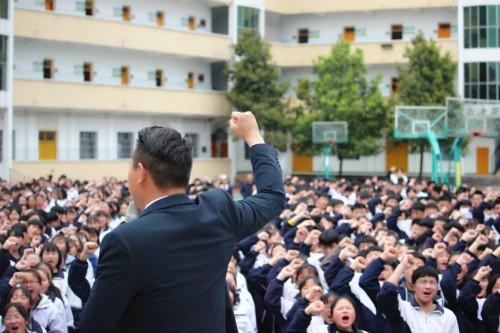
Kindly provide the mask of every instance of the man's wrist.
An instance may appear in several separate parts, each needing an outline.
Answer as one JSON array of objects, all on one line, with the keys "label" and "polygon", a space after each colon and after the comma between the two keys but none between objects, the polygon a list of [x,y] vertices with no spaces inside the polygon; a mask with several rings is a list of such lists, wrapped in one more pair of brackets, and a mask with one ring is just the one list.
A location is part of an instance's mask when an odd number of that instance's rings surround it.
[{"label": "man's wrist", "polygon": [[251,147],[257,144],[263,144],[265,143],[264,140],[260,134],[253,136],[249,138],[246,138],[245,140],[248,146]]}]

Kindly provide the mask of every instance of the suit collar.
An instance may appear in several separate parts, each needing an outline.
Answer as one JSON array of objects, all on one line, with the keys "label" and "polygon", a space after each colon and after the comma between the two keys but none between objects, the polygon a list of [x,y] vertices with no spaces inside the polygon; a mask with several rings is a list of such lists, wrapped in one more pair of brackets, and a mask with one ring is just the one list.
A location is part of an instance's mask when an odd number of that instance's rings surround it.
[{"label": "suit collar", "polygon": [[154,211],[174,206],[181,205],[191,204],[194,202],[185,194],[177,194],[162,198],[154,202],[145,209],[140,216],[146,215]]}]

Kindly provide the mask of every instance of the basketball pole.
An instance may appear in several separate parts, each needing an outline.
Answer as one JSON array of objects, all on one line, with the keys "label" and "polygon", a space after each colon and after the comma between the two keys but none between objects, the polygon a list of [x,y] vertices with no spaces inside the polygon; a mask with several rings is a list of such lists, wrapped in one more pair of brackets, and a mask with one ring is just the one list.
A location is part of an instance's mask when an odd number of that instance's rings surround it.
[{"label": "basketball pole", "polygon": [[462,171],[461,158],[462,154],[461,145],[462,138],[460,137],[456,137],[453,143],[452,148],[453,156],[455,164],[455,187],[457,187],[461,186],[462,181],[461,177]]},{"label": "basketball pole", "polygon": [[323,171],[323,175],[326,181],[331,179],[330,162],[331,150],[332,150],[329,144],[327,143],[323,145],[323,154],[324,158]]}]

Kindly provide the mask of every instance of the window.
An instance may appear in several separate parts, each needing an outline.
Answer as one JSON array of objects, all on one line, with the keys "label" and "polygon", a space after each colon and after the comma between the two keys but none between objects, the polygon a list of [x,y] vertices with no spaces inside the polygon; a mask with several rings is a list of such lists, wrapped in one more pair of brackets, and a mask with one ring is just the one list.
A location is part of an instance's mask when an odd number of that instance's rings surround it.
[{"label": "window", "polygon": [[43,62],[43,78],[46,79],[52,79],[53,77],[53,60],[49,59],[44,59]]},{"label": "window", "polygon": [[45,0],[45,10],[50,11],[54,11],[55,7],[55,5],[54,0]]},{"label": "window", "polygon": [[129,67],[127,66],[122,66],[121,69],[121,84],[124,85],[128,85],[129,83]]},{"label": "window", "polygon": [[131,7],[129,6],[123,6],[122,9],[122,17],[123,21],[130,21],[131,19]]},{"label": "window", "polygon": [[9,18],[8,17],[8,0],[0,0],[0,18],[5,19]]},{"label": "window", "polygon": [[163,71],[161,69],[157,69],[155,72],[155,83],[157,87],[159,87],[163,86],[164,79],[163,75]]},{"label": "window", "polygon": [[131,157],[132,156],[133,142],[133,133],[127,132],[121,132],[117,133],[117,148],[118,146],[117,157],[119,159],[127,159]]},{"label": "window", "polygon": [[309,29],[305,28],[298,30],[298,43],[308,43],[309,37]]},{"label": "window", "polygon": [[93,67],[92,63],[88,62],[85,62],[83,66],[83,77],[85,82],[91,82],[93,78]]},{"label": "window", "polygon": [[188,87],[189,89],[193,89],[194,87],[194,74],[193,72],[189,72],[188,75],[187,81]]},{"label": "window", "polygon": [[464,63],[464,97],[469,98],[479,99],[500,100],[500,62],[482,62],[478,63]]},{"label": "window", "polygon": [[344,32],[343,37],[345,41],[347,41],[351,42],[355,41],[355,27],[344,27]]},{"label": "window", "polygon": [[194,31],[196,28],[196,18],[193,16],[189,16],[188,19],[188,26],[189,30]]},{"label": "window", "polygon": [[186,133],[185,138],[187,141],[191,143],[192,147],[192,156],[193,158],[197,158],[198,156],[199,136],[199,135],[195,133]]},{"label": "window", "polygon": [[240,34],[243,30],[250,30],[256,33],[259,33],[259,10],[254,8],[248,7],[240,6],[238,7],[237,24],[237,30]]},{"label": "window", "polygon": [[85,15],[88,16],[93,16],[94,14],[94,1],[92,0],[86,0],[85,3]]},{"label": "window", "polygon": [[156,16],[156,22],[158,26],[164,26],[164,12],[162,11],[157,11]]},{"label": "window", "polygon": [[392,78],[391,81],[391,91],[394,93],[399,93],[400,91],[399,82],[398,78]]},{"label": "window", "polygon": [[482,6],[464,7],[464,48],[496,48],[500,47],[500,5],[491,5],[487,6]]},{"label": "window", "polygon": [[449,23],[440,23],[438,26],[438,38],[450,38],[451,36],[451,24]]},{"label": "window", "polygon": [[403,26],[401,25],[392,25],[391,28],[391,39],[394,40],[402,40],[403,38]]},{"label": "window", "polygon": [[97,132],[80,132],[80,159],[96,159],[97,155]]},{"label": "window", "polygon": [[6,90],[7,88],[7,36],[1,36],[0,34],[0,90]]}]

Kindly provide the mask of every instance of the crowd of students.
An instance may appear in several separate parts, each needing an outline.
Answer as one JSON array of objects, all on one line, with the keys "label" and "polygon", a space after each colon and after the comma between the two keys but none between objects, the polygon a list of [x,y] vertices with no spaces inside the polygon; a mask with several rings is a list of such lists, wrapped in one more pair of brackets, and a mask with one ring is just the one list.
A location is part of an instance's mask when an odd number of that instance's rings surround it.
[{"label": "crowd of students", "polygon": [[[375,177],[359,182],[314,180],[310,182],[294,177],[287,177],[285,185],[287,204],[285,210],[257,234],[238,243],[228,269],[226,278],[240,333],[265,332],[312,333],[359,332],[468,333],[499,332],[500,302],[500,191],[463,186],[454,189],[428,181],[391,176],[383,179]],[[250,177],[245,186],[245,195],[250,195]]]},{"label": "crowd of students", "polygon": [[[454,189],[423,180],[370,178],[361,183],[346,180],[328,181],[287,177],[285,185],[287,204],[285,210],[255,235],[238,243],[228,267],[226,282],[240,333],[295,332],[430,332],[436,329],[442,332],[497,332],[499,328],[500,304],[500,192],[490,189],[482,190],[465,186]],[[0,292],[1,332],[78,332],[80,313],[89,296],[98,263],[99,245],[106,234],[126,221],[128,205],[131,199],[126,184],[111,178],[98,182],[78,182],[62,176],[56,180],[50,177],[12,186],[0,181]],[[215,181],[197,179],[186,190],[192,199],[215,187],[232,193],[233,189],[225,176]],[[252,177],[248,177],[240,189],[245,198],[256,192]]]}]

